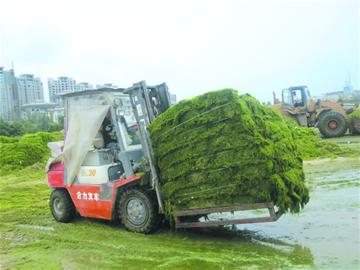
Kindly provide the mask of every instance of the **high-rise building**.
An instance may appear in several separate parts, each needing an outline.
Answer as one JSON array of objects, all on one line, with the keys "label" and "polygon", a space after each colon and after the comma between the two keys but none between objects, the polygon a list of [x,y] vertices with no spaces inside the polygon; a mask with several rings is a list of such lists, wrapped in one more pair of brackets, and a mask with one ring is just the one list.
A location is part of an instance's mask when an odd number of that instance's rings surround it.
[{"label": "high-rise building", "polygon": [[96,87],[97,89],[106,88],[114,89],[119,88],[118,86],[114,85],[111,83],[107,83],[103,84],[97,84]]},{"label": "high-rise building", "polygon": [[34,75],[30,74],[24,74],[17,77],[18,91],[19,91],[20,105],[27,104],[38,103],[40,103],[44,102],[43,84],[42,83],[40,78],[34,77]]},{"label": "high-rise building", "polygon": [[55,79],[48,78],[48,86],[50,102],[55,102],[53,103],[61,104],[61,98],[58,94],[65,93],[66,93],[78,91],[88,90],[93,88],[91,84],[87,82],[76,83],[76,82],[73,78],[64,76],[62,76]]},{"label": "high-rise building", "polygon": [[5,71],[4,67],[0,67],[0,117],[6,121],[11,121],[16,120],[21,118],[20,105],[19,94],[14,69],[6,70]]},{"label": "high-rise building", "polygon": [[77,91],[81,91],[93,89],[92,85],[90,83],[86,82],[82,82],[80,83],[79,83],[76,85]]},{"label": "high-rise building", "polygon": [[61,103],[61,99],[58,95],[58,94],[63,93],[65,93],[77,91],[76,86],[76,81],[70,77],[62,76],[55,79],[48,78],[48,85],[50,102],[59,103],[57,104]]}]

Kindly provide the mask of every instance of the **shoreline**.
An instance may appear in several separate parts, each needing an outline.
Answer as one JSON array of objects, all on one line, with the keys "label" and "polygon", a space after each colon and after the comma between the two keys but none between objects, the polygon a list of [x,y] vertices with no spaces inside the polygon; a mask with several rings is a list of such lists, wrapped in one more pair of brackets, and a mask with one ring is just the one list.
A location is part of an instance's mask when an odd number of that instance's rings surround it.
[{"label": "shoreline", "polygon": [[[343,157],[339,156],[341,157],[329,158],[322,158],[309,160],[305,160],[303,161],[303,165],[317,165],[325,163],[331,161],[338,161],[342,162],[344,161],[358,159],[360,163],[360,156],[348,157]],[[360,164],[359,165],[360,167]]]}]

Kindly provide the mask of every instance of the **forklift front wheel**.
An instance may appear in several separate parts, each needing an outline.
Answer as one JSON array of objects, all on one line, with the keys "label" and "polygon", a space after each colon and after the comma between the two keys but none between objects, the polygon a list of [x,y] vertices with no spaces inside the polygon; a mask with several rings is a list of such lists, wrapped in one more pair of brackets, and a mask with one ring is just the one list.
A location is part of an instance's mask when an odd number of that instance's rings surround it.
[{"label": "forklift front wheel", "polygon": [[144,190],[140,189],[128,189],[123,192],[120,196],[119,207],[119,215],[122,222],[126,229],[136,232],[145,233],[149,233],[155,230],[159,222],[158,210],[156,202],[156,199]]},{"label": "forklift front wheel", "polygon": [[66,223],[70,221],[74,218],[75,214],[75,208],[68,192],[64,189],[56,189],[51,193],[50,202],[50,206],[51,212],[56,221]]}]

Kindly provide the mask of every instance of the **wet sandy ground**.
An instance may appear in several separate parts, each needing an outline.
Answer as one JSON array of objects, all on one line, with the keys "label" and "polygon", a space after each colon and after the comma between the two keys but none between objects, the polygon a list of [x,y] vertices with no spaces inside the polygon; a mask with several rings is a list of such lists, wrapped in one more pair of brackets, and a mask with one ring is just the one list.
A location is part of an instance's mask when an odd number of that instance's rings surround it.
[{"label": "wet sandy ground", "polygon": [[[360,157],[356,158],[343,158],[308,161],[304,163],[307,181],[311,191],[311,199],[302,212],[296,215],[288,214],[281,217],[276,223],[268,223],[248,225],[238,225],[237,230],[249,230],[253,235],[254,240],[260,239],[259,241],[265,244],[272,243],[280,248],[287,243],[291,245],[299,246],[310,252],[313,259],[314,267],[324,269],[360,269]],[[339,143],[345,143],[351,147],[359,147],[359,137],[347,137],[333,140]]]}]

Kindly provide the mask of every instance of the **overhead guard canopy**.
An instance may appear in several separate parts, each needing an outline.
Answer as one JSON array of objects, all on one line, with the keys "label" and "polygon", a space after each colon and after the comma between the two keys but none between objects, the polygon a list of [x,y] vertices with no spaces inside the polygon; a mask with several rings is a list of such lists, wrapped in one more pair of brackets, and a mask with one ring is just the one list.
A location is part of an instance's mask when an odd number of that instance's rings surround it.
[{"label": "overhead guard canopy", "polygon": [[68,128],[63,151],[59,157],[64,163],[66,171],[64,183],[68,185],[72,185],[89,150],[93,149],[93,140],[98,132],[105,117],[111,105],[87,105],[85,106],[72,106],[71,110],[68,111]]}]

